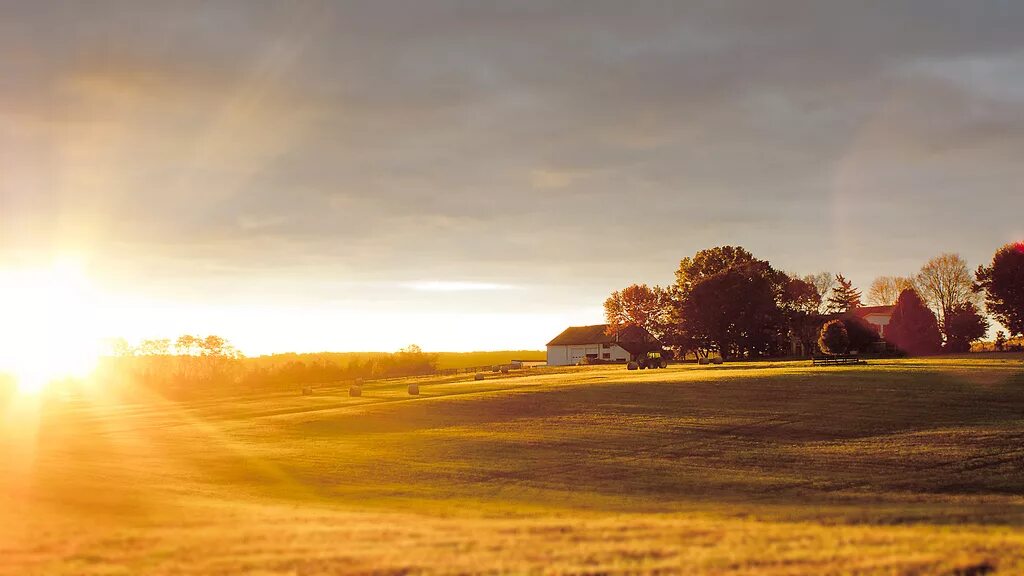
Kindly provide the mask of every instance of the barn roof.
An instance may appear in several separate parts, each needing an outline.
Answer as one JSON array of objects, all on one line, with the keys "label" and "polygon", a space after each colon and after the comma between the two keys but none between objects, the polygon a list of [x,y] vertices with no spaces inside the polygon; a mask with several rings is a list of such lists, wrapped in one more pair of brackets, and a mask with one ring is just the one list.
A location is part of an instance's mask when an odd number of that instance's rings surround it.
[{"label": "barn roof", "polygon": [[610,335],[606,333],[609,324],[601,324],[586,326],[570,327],[566,329],[547,344],[548,346],[563,345],[576,345],[631,342],[658,343],[657,339],[641,327],[635,326],[629,326],[620,331],[618,335]]}]

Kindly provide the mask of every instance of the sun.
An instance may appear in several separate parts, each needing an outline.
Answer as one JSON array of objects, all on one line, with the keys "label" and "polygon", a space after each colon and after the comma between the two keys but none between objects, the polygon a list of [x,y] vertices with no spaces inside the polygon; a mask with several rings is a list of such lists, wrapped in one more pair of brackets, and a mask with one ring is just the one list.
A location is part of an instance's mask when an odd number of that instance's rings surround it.
[{"label": "sun", "polygon": [[0,318],[4,319],[0,327],[0,372],[13,373],[21,393],[34,394],[42,392],[49,383],[60,378],[87,376],[95,367],[98,356],[98,326],[92,288],[80,264],[72,260],[61,260],[45,268],[6,270],[0,270]]}]

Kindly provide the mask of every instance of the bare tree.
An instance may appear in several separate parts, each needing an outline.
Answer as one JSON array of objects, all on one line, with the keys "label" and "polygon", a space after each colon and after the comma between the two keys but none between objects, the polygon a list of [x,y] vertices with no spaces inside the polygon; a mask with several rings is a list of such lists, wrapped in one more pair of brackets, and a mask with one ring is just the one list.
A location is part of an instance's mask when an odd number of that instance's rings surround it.
[{"label": "bare tree", "polygon": [[868,297],[868,302],[873,305],[880,306],[894,305],[898,299],[900,294],[906,289],[913,289],[917,291],[914,279],[909,277],[893,276],[882,276],[875,279],[870,286]]},{"label": "bare tree", "polygon": [[835,285],[836,279],[835,275],[830,272],[819,272],[819,273],[806,276],[802,279],[815,287],[819,297],[818,308],[818,312],[822,314],[826,312],[828,298],[832,289]]},{"label": "bare tree", "polygon": [[974,278],[971,274],[964,259],[957,254],[947,253],[931,259],[922,268],[915,279],[918,291],[927,304],[936,314],[939,326],[944,326],[947,313],[955,308],[971,303],[977,305],[980,297],[973,290]]}]

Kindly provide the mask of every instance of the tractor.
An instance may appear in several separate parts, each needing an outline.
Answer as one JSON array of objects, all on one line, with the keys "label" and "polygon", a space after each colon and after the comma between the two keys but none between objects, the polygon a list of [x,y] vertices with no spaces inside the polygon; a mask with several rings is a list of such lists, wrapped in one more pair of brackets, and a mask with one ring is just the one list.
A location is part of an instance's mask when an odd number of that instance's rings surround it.
[{"label": "tractor", "polygon": [[627,366],[628,369],[644,369],[649,368],[654,369],[667,367],[668,360],[667,358],[668,354],[663,350],[653,350],[645,353],[636,354],[633,360]]}]

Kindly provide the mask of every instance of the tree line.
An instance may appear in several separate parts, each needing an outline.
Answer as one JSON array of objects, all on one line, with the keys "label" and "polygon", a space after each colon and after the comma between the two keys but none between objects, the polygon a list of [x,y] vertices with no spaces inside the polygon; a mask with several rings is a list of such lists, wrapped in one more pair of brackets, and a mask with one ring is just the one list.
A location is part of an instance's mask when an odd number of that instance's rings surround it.
[{"label": "tree line", "polygon": [[432,374],[438,370],[438,355],[424,352],[418,345],[411,345],[393,353],[316,353],[306,354],[288,353],[246,358],[226,339],[216,335],[204,336],[183,335],[175,340],[165,339],[144,340],[133,346],[123,339],[110,341],[110,355],[105,358],[99,369],[99,376],[107,380],[143,386],[159,391],[169,396],[180,396],[209,391],[234,389],[245,390],[271,388],[283,385],[304,385],[348,380],[388,378]]},{"label": "tree line", "polygon": [[[915,275],[878,277],[869,288],[867,304],[894,307],[890,323],[885,330],[885,342],[880,342],[877,330],[854,312],[863,307],[862,294],[844,275],[827,272],[801,276],[778,270],[740,246],[723,246],[706,249],[681,260],[673,283],[665,287],[634,284],[611,294],[604,305],[610,335],[630,325],[641,326],[678,351],[705,357],[716,353],[724,358],[753,358],[789,355],[795,343],[804,351],[867,351],[877,345],[893,347],[907,354],[968,351],[972,343],[986,336],[990,325],[982,309],[1009,329],[1011,339],[1024,333],[1024,242],[1000,247],[989,264],[980,266],[972,273],[962,256],[946,253],[927,261]],[[1006,341],[1002,331],[996,335]]]}]

